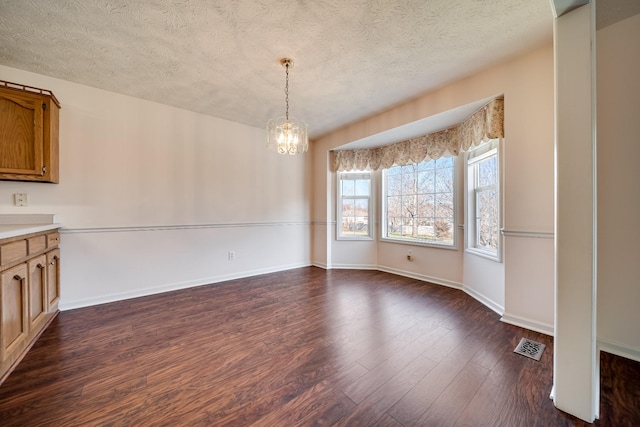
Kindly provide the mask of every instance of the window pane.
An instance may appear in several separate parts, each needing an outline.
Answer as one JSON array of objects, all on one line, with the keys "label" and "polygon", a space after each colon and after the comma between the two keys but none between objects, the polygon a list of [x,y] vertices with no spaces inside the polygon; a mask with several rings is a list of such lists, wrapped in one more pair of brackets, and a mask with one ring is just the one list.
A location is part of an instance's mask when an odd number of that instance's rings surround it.
[{"label": "window pane", "polygon": [[351,196],[355,195],[355,181],[353,180],[347,179],[343,179],[341,180],[342,186],[342,195],[345,196]]},{"label": "window pane", "polygon": [[390,217],[400,217],[402,214],[401,196],[393,196],[387,198],[387,215]]},{"label": "window pane", "polygon": [[401,218],[397,217],[388,217],[387,222],[387,235],[390,237],[400,237],[401,235]]},{"label": "window pane", "polygon": [[418,195],[418,216],[424,218],[433,218],[435,214],[434,204],[436,199],[434,199],[435,195],[431,194],[427,195]]},{"label": "window pane", "polygon": [[442,168],[440,169],[436,169],[436,192],[453,192],[453,168]]},{"label": "window pane", "polygon": [[437,218],[434,224],[435,239],[438,241],[445,242],[453,243],[453,231],[454,227],[453,225],[453,221],[451,217],[444,218]]},{"label": "window pane", "polygon": [[401,175],[397,174],[393,175],[387,177],[387,195],[391,196],[392,195],[398,195],[402,194],[402,179]]},{"label": "window pane", "polygon": [[417,184],[416,179],[415,173],[413,171],[409,172],[403,171],[402,178],[402,185],[401,189],[404,194],[412,194],[415,192],[415,188]]},{"label": "window pane", "polygon": [[411,194],[402,197],[402,211],[401,215],[404,217],[412,218],[417,215],[417,202],[415,194]]},{"label": "window pane", "polygon": [[477,208],[478,224],[476,247],[496,251],[498,244],[498,224],[497,205],[498,207],[497,192],[494,188],[486,191],[478,191],[476,204]]},{"label": "window pane", "polygon": [[427,170],[429,171],[419,172],[418,177],[418,193],[423,194],[433,192],[435,180],[435,172],[432,170]]},{"label": "window pane", "polygon": [[435,162],[437,168],[448,167],[453,167],[454,165],[454,158],[452,157],[444,157],[437,159]]},{"label": "window pane", "polygon": [[435,166],[435,162],[433,161],[430,161],[426,162],[421,162],[416,164],[416,170],[420,172],[429,170],[433,170]]},{"label": "window pane", "polygon": [[355,206],[354,200],[350,199],[343,199],[342,206],[342,215],[345,217],[353,217],[354,215],[354,204]]},{"label": "window pane", "polygon": [[487,159],[483,160],[478,163],[479,177],[479,186],[481,187],[495,185],[497,181],[497,158],[494,156]]},{"label": "window pane", "polygon": [[355,201],[350,199],[342,199],[342,223],[341,225],[343,234],[351,234],[352,226],[354,221],[355,211]]},{"label": "window pane", "polygon": [[369,206],[368,199],[357,199],[355,206],[355,221],[354,221],[357,225],[357,229],[359,233],[366,232],[368,231],[368,226]]},{"label": "window pane", "polygon": [[416,164],[412,164],[403,166],[400,167],[403,175],[413,175],[417,167]]},{"label": "window pane", "polygon": [[370,180],[366,179],[357,179],[359,180],[355,180],[355,194],[359,196],[369,196],[370,190]]},{"label": "window pane", "polygon": [[395,175],[399,175],[401,172],[401,167],[397,166],[387,169],[386,172],[387,176],[390,177]]},{"label": "window pane", "polygon": [[[404,237],[412,238],[410,237],[417,237],[417,230],[414,226],[414,222],[412,218],[407,218],[406,216],[403,220],[402,235]],[[415,229],[416,235],[416,236],[413,235],[414,231],[414,227]]]},{"label": "window pane", "polygon": [[[453,244],[454,228],[454,158],[448,158],[435,161],[423,162],[406,166],[390,168],[395,174],[385,172],[385,176],[386,210],[387,223],[384,237],[405,239],[414,241]],[[398,168],[402,172],[397,175]]]},{"label": "window pane", "polygon": [[440,217],[449,217],[453,218],[453,213],[454,209],[453,202],[453,193],[439,193],[435,195],[436,203],[436,209],[435,216]]}]

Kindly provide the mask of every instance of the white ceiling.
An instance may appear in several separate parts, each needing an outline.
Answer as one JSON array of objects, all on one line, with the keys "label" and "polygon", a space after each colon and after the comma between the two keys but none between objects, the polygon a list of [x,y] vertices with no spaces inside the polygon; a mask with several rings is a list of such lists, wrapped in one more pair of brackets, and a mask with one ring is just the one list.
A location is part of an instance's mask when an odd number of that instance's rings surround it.
[{"label": "white ceiling", "polygon": [[284,113],[284,70],[278,62],[283,57],[293,58],[295,65],[290,74],[290,114],[306,120],[313,138],[352,122],[375,114],[444,84],[551,41],[553,13],[548,0],[169,0],[1,0],[0,5],[0,64],[166,104],[262,128],[268,119]]}]

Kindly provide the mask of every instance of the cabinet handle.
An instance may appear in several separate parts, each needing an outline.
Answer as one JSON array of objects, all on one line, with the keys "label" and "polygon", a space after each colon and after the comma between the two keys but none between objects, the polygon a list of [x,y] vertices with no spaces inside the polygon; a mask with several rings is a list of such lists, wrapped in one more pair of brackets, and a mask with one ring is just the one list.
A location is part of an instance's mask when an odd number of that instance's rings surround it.
[{"label": "cabinet handle", "polygon": [[24,279],[24,278],[17,274],[16,275],[15,274],[13,278],[16,280],[21,281],[25,280]]},{"label": "cabinet handle", "polygon": [[46,174],[47,170],[46,166],[43,166],[42,169],[42,173],[43,175]]},{"label": "cabinet handle", "polygon": [[45,267],[41,264],[43,263],[38,263],[37,266],[37,268],[43,269]]}]

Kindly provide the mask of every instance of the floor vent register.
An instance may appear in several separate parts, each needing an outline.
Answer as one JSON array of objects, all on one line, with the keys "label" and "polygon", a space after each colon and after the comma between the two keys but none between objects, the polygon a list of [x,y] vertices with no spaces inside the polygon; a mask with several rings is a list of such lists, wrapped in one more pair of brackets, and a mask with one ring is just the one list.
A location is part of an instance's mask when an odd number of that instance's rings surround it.
[{"label": "floor vent register", "polygon": [[528,357],[537,361],[539,361],[546,346],[543,344],[526,338],[522,338],[517,346],[514,351],[516,353]]}]

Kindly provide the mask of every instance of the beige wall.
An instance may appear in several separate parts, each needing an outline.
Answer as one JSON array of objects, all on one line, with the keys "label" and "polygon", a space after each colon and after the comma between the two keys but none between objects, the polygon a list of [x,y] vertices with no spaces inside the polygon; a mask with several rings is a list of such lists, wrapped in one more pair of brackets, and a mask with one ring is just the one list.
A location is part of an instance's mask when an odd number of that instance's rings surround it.
[{"label": "beige wall", "polygon": [[[60,181],[59,185],[0,181],[0,213],[57,213],[62,223],[62,309],[69,308],[307,265],[310,259],[310,160],[308,156],[284,157],[264,150],[265,130],[35,74],[0,66],[2,79],[52,90],[63,105],[60,114]],[[18,208],[12,205],[12,193],[28,193],[29,207]],[[236,259],[229,261],[227,251],[235,251]]]},{"label": "beige wall", "polygon": [[640,80],[638,76],[640,64],[640,14],[597,31],[597,116],[598,230],[598,340],[603,349],[640,360],[640,222],[640,168],[638,164],[640,157]]},{"label": "beige wall", "polygon": [[[522,56],[430,93],[373,117],[350,125],[320,138],[313,144],[314,160],[313,220],[316,225],[313,231],[313,262],[319,265],[348,265],[352,263],[368,264],[386,270],[463,288],[498,311],[505,311],[505,320],[552,333],[553,316],[553,46],[547,45]],[[499,264],[464,253],[462,240],[457,251],[418,247],[376,241],[363,244],[335,240],[334,184],[328,167],[327,152],[332,148],[486,98],[501,94],[505,96],[504,183],[504,223],[507,234],[504,241],[504,264]],[[406,250],[413,249],[414,262],[406,262]],[[542,310],[534,312],[530,308],[531,296]],[[365,257],[356,259],[355,251],[360,251],[365,244]],[[458,215],[462,224],[462,203]],[[522,266],[540,266],[533,270]]]}]

